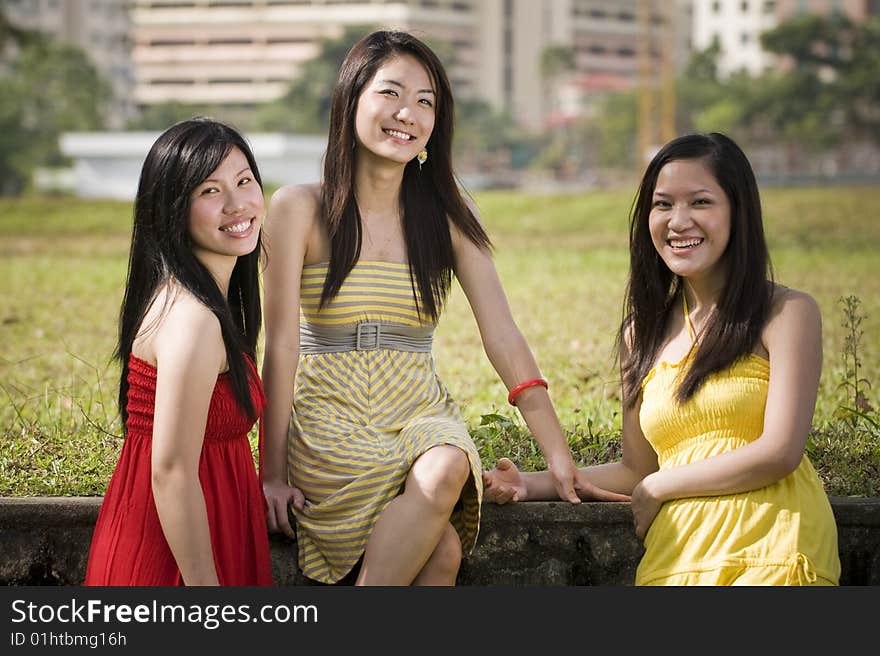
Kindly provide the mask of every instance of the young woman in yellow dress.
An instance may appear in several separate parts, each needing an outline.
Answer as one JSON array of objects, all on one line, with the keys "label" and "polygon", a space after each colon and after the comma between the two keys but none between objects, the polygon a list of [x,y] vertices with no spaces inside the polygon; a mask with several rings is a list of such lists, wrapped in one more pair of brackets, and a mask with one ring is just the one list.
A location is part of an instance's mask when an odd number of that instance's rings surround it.
[{"label": "young woman in yellow dress", "polygon": [[[355,576],[357,585],[454,584],[462,557],[475,544],[480,516],[483,466],[455,402],[435,373],[430,341],[453,277],[458,280],[473,310],[488,357],[509,389],[550,465],[549,484],[562,499],[579,502],[574,463],[533,355],[513,319],[491,255],[489,239],[473,206],[458,189],[451,166],[453,103],[449,81],[438,58],[424,43],[407,33],[381,31],[369,34],[353,46],[342,65],[332,99],[329,135],[322,184],[283,187],[271,199],[266,228],[268,266],[264,274],[266,347],[263,370],[267,399],[264,488],[270,529],[294,536],[288,520],[289,503],[295,510],[300,568],[306,577],[327,584]],[[588,486],[580,494],[618,499]]]},{"label": "young woman in yellow dress", "polygon": [[[619,338],[623,396],[622,461],[579,469],[579,480],[630,496],[635,528],[646,549],[636,574],[636,585],[837,585],[840,573],[836,525],[827,495],[805,452],[817,395],[822,359],[820,310],[809,294],[774,284],[763,230],[761,204],[753,170],[741,149],[725,135],[711,133],[681,136],[665,145],[648,165],[634,203],[630,228],[630,274]],[[505,502],[556,498],[545,472],[522,473],[506,458],[483,476],[487,500]]]}]

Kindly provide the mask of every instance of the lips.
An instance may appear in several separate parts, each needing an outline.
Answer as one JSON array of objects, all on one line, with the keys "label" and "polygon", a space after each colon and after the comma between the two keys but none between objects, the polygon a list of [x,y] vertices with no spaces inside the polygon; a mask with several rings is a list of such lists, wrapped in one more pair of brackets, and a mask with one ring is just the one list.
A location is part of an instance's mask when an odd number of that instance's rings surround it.
[{"label": "lips", "polygon": [[407,141],[411,141],[415,139],[415,136],[405,132],[399,130],[391,129],[387,129],[383,128],[383,132],[388,135],[395,138]]},{"label": "lips", "polygon": [[249,218],[237,220],[233,222],[220,227],[219,230],[231,236],[236,237],[246,236],[250,232],[255,220],[254,216]]},{"label": "lips", "polygon": [[696,247],[703,243],[704,239],[699,237],[694,237],[692,238],[676,238],[667,240],[667,244],[672,248],[676,250],[684,250]]}]

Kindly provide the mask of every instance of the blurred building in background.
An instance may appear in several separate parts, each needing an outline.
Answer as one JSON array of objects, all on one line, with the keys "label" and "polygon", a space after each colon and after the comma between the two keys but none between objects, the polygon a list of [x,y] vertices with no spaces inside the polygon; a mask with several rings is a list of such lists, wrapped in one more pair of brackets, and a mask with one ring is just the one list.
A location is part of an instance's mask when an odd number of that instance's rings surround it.
[{"label": "blurred building in background", "polygon": [[[612,90],[635,85],[639,69],[637,49],[645,28],[637,19],[638,0],[193,0],[134,0],[132,7],[132,56],[136,80],[133,98],[141,106],[171,101],[249,106],[281,97],[304,62],[317,55],[320,39],[340,36],[345,27],[361,25],[403,29],[452,46],[455,55],[449,73],[458,98],[486,100],[494,109],[508,111],[520,125],[537,131],[551,121],[579,112],[583,94],[595,90]],[[650,23],[678,35],[671,45],[677,62],[686,62],[690,41],[690,0],[651,1]],[[564,70],[542,70],[543,53],[554,47],[569,51],[572,66]],[[662,52],[658,49],[651,54],[652,65],[659,69]]]},{"label": "blurred building in background", "polygon": [[[151,146],[159,136],[158,132],[63,133],[60,142],[61,151],[73,160],[73,166],[65,179],[55,181],[60,190],[73,191],[80,197],[107,198],[131,200],[135,197],[142,164]],[[326,143],[324,137],[252,133],[246,136],[257,161],[264,184],[267,188],[287,183],[293,184],[311,182],[320,177],[320,166]]]},{"label": "blurred building in background", "polygon": [[716,42],[720,45],[719,72],[724,76],[742,70],[755,76],[777,65],[775,58],[761,49],[760,34],[799,14],[807,13],[828,15],[835,13],[844,14],[854,21],[859,22],[880,11],[880,4],[875,0],[690,0],[693,4],[692,40],[695,50],[704,50]]},{"label": "blurred building in background", "polygon": [[[524,128],[537,131],[588,113],[597,95],[635,88],[647,79],[659,80],[671,70],[682,72],[693,50],[703,50],[716,41],[721,45],[719,68],[723,76],[742,69],[755,75],[777,64],[760,46],[760,33],[799,13],[843,13],[857,21],[878,12],[879,0],[0,0],[11,24],[44,31],[83,48],[113,87],[114,100],[108,127],[117,128],[145,107],[170,102],[252,108],[282,96],[305,62],[318,54],[321,40],[340,36],[349,25],[405,29],[450,46],[455,55],[449,72],[457,98],[486,100],[495,110],[507,111]],[[553,50],[567,57],[548,57]]]},{"label": "blurred building in background", "polygon": [[77,46],[87,53],[94,65],[111,86],[113,98],[108,108],[107,119],[109,128],[120,128],[137,113],[134,91],[135,87],[135,76],[132,64],[130,35],[131,29],[131,16],[129,3],[125,0],[0,0],[0,4],[10,22],[18,27],[44,32],[60,40]]},{"label": "blurred building in background", "polygon": [[[157,128],[192,110],[248,118],[287,94],[294,83],[317,55],[325,55],[328,40],[348,36],[351,28],[405,29],[438,46],[458,100],[484,101],[493,111],[490,125],[475,120],[476,129],[490,136],[459,159],[470,175],[493,171],[496,178],[484,184],[520,184],[518,174],[531,164],[558,180],[581,184],[603,166],[615,177],[627,165],[636,168],[681,127],[685,104],[674,96],[692,55],[717,44],[718,83],[738,81],[732,74],[743,71],[752,76],[791,65],[761,49],[761,34],[801,14],[845,15],[857,23],[880,13],[880,0],[0,0],[1,15],[14,27],[38,30],[84,49],[113,90],[106,129]],[[128,142],[125,164],[108,151],[110,137],[98,136],[96,141],[65,141],[61,153],[76,160],[77,179],[140,165],[142,142]],[[876,175],[878,150],[874,141],[851,137],[839,149],[811,159],[832,162],[815,166],[830,175],[853,168]],[[760,159],[783,176],[804,166],[796,147],[771,140]],[[632,121],[607,129],[608,114]],[[320,157],[310,145],[303,151],[306,157]],[[509,125],[512,118],[515,138],[502,133]],[[119,188],[132,187],[129,174]],[[312,122],[302,132],[320,131]],[[284,148],[296,148],[303,143],[286,142]],[[279,120],[266,130],[290,124]]]}]

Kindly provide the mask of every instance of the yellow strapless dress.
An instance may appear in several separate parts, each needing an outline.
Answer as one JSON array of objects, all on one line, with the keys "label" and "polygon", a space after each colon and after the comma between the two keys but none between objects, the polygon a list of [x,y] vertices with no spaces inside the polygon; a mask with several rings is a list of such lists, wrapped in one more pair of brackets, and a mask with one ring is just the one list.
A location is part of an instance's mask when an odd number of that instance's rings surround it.
[{"label": "yellow strapless dress", "polygon": [[[637,569],[636,585],[838,585],[840,573],[837,528],[826,491],[806,454],[795,471],[774,484],[744,493],[679,499],[664,503],[644,540],[645,553]],[[766,359],[754,354],[739,359],[729,369],[710,376],[695,396],[681,406],[674,399],[678,371],[688,363],[686,356],[680,364],[662,363],[648,374],[642,385],[643,398],[639,416],[643,433],[656,451],[661,471],[694,462],[738,448],[755,440],[762,434],[771,365]]]}]

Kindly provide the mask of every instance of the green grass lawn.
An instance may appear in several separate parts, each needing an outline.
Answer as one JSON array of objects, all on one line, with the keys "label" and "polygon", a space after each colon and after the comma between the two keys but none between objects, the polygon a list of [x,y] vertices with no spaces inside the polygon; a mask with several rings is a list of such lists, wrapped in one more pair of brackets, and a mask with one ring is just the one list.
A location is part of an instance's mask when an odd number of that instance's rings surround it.
[{"label": "green grass lawn", "polygon": [[[0,495],[102,495],[121,444],[115,401],[118,369],[111,359],[126,267],[131,214],[130,203],[59,198],[0,199]],[[553,196],[493,191],[475,195],[496,250],[496,261],[514,315],[550,384],[550,391],[576,457],[582,463],[601,462],[619,455],[619,392],[612,354],[627,270],[627,215],[632,196],[626,191]],[[880,277],[876,276],[880,236],[880,189],[858,188],[769,189],[764,192],[765,222],[777,282],[813,293],[823,313],[824,370],[809,450],[830,494],[880,495],[880,434],[873,411],[862,417],[840,412],[840,405],[852,405],[851,394],[843,387],[845,328],[839,298],[854,294],[861,302],[860,376],[873,384],[880,370]],[[482,351],[477,328],[460,288],[455,285],[436,335],[435,356],[438,371],[461,405],[487,467],[506,454],[528,469],[543,465],[540,455],[518,416],[506,403],[506,391]],[[866,386],[867,403],[878,406],[876,390]]]}]

